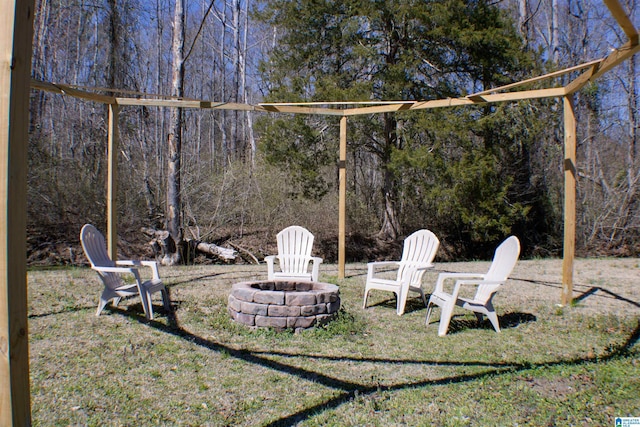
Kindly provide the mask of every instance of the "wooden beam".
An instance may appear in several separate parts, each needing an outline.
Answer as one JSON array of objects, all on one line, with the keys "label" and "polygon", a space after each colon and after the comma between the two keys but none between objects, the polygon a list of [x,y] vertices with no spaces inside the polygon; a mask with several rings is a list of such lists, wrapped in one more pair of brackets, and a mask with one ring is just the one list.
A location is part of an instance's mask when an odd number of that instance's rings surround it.
[{"label": "wooden beam", "polygon": [[565,88],[565,94],[567,95],[572,94],[578,91],[591,81],[599,77],[640,51],[640,47],[636,37],[636,43],[629,42],[606,57],[600,64],[585,72],[568,84]]},{"label": "wooden beam", "polygon": [[339,159],[339,209],[338,240],[338,279],[344,279],[345,275],[346,245],[346,163],[347,141],[347,117],[341,117],[340,122],[340,136]]},{"label": "wooden beam", "polygon": [[258,109],[257,107],[247,104],[224,102],[220,102],[197,100],[175,99],[160,99],[138,98],[131,98],[119,97],[115,101],[121,106],[145,106],[166,107],[187,108],[210,109],[235,110],[238,111],[253,111]]},{"label": "wooden beam", "polygon": [[293,106],[285,105],[281,106],[272,104],[259,104],[265,111],[277,113],[307,114],[329,115],[338,116],[344,116],[344,110],[326,108]]},{"label": "wooden beam", "polygon": [[576,176],[577,172],[576,157],[576,121],[572,94],[584,87],[588,82],[599,77],[632,56],[640,50],[637,31],[617,0],[604,0],[614,17],[618,22],[629,39],[627,44],[606,57],[602,62],[581,75],[565,87],[567,95],[563,98],[564,108],[564,140],[565,149],[564,172],[565,177],[564,204],[564,234],[563,267],[561,304],[566,306],[573,302],[573,274],[575,253],[576,211]]},{"label": "wooden beam", "polygon": [[355,108],[343,110],[345,116],[349,116],[371,114],[388,113],[401,111],[408,110],[415,104],[415,100],[409,103],[380,105],[376,106]]},{"label": "wooden beam", "polygon": [[[224,102],[219,102],[190,99],[165,99],[116,97],[98,94],[81,89],[65,84],[57,84],[40,81],[35,79],[31,79],[31,87],[35,89],[71,96],[85,100],[98,102],[110,105],[116,103],[122,106],[145,106],[168,107],[211,109],[219,109],[245,111],[263,110],[262,108],[247,104]],[[96,88],[96,90],[107,90],[103,88]]]},{"label": "wooden beam", "polygon": [[226,103],[220,102],[216,103],[197,100],[173,99],[160,99],[138,98],[131,98],[119,97],[115,99],[120,106],[143,106],[164,107],[187,108],[214,108]]},{"label": "wooden beam", "polygon": [[462,106],[495,102],[502,102],[554,97],[564,96],[565,92],[565,88],[550,88],[537,90],[523,91],[495,94],[491,94],[476,96],[472,99],[470,97],[442,99],[438,100],[417,102],[409,108],[413,110]]},{"label": "wooden beam", "polygon": [[392,100],[388,101],[378,100],[372,100],[368,101],[320,101],[298,102],[284,102],[262,103],[259,105],[269,107],[294,106],[303,106],[307,107],[312,106],[342,106],[340,107],[359,105],[383,105],[406,104],[412,104],[416,101],[398,100]]},{"label": "wooden beam", "polygon": [[604,0],[604,2],[609,9],[612,15],[616,20],[625,33],[632,44],[638,44],[638,32],[631,20],[622,6],[618,0]]},{"label": "wooden beam", "polygon": [[[491,94],[476,94],[472,96],[459,98],[451,98],[427,101],[391,102],[388,104],[339,110],[328,108],[309,107],[301,106],[306,104],[260,104],[261,107],[270,112],[275,112],[299,114],[312,114],[348,116],[387,113],[391,113],[400,111],[474,105],[495,102],[503,102],[564,96],[566,92],[564,88],[550,88],[544,89]],[[593,62],[596,63],[601,60]]]},{"label": "wooden beam", "polygon": [[108,118],[108,166],[107,189],[107,245],[109,255],[113,261],[118,260],[117,249],[117,225],[118,221],[117,208],[118,153],[119,149],[119,129],[118,125],[119,113],[119,108],[117,104],[110,104]]},{"label": "wooden beam", "polygon": [[0,234],[2,241],[0,248],[0,426],[31,426],[29,375],[28,317],[26,261],[27,164],[30,81],[34,4],[33,0],[2,0],[0,5]]},{"label": "wooden beam", "polygon": [[549,79],[555,77],[596,65],[603,61],[605,59],[599,59],[582,64],[572,67],[560,70],[540,76],[528,79],[503,86],[498,87],[480,92],[478,92],[468,96],[470,99],[476,96],[480,96],[518,87],[527,84]]},{"label": "wooden beam", "polygon": [[575,254],[576,210],[576,124],[572,94],[563,98],[564,108],[564,144],[565,148],[564,169],[564,235],[563,268],[562,287],[561,304],[565,306],[571,304],[573,297],[573,267]]},{"label": "wooden beam", "polygon": [[68,85],[62,84],[57,84],[40,81],[35,79],[31,79],[31,87],[35,89],[66,95],[68,95],[85,100],[109,104],[115,102],[115,98],[110,96],[102,95],[74,88]]},{"label": "wooden beam", "polygon": [[[548,89],[543,89],[502,93],[483,95],[481,96],[482,102],[488,103],[497,102],[505,102],[545,98],[556,97],[564,95],[564,88],[546,88]],[[474,102],[478,102],[475,99]]]},{"label": "wooden beam", "polygon": [[[394,112],[410,109],[417,101],[372,101],[368,102],[352,101],[346,102],[312,102],[290,103],[263,103],[259,104],[263,110],[269,112],[292,113],[344,116],[349,116],[381,113]],[[344,108],[340,109],[326,107],[328,106],[350,106],[352,105],[373,105],[364,107]],[[318,107],[321,105],[325,107]]]}]

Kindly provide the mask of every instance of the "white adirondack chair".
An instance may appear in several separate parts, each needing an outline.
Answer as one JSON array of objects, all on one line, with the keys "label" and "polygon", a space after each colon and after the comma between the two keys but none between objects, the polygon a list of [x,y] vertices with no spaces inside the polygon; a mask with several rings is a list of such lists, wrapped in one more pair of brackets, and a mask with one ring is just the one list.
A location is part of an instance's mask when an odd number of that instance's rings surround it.
[{"label": "white adirondack chair", "polygon": [[[403,315],[405,308],[406,302],[409,291],[419,292],[426,306],[426,301],[421,284],[424,271],[433,267],[432,262],[439,247],[439,240],[434,233],[428,230],[418,230],[405,239],[401,261],[384,261],[368,263],[368,271],[363,302],[363,309],[366,308],[367,300],[370,290],[374,289],[390,291],[396,294],[397,306],[397,315]],[[398,270],[395,279],[384,278],[379,274],[382,267],[387,270],[391,267]]]},{"label": "white adirondack chair", "polygon": [[[426,318],[426,325],[428,325],[434,304],[441,307],[441,314],[438,335],[442,336],[446,335],[455,305],[474,312],[480,322],[484,314],[488,317],[496,331],[500,332],[499,321],[492,302],[493,297],[500,286],[504,284],[516,265],[520,251],[520,243],[516,236],[510,236],[497,247],[492,263],[486,274],[460,273],[441,273],[438,277],[435,289],[429,300]],[[461,288],[468,285],[477,286],[474,298],[465,298],[459,296]],[[447,293],[444,288],[446,279],[454,279],[455,282],[452,293]]]},{"label": "white adirondack chair", "polygon": [[[124,260],[112,261],[107,252],[104,236],[91,224],[85,224],[81,230],[80,237],[84,252],[91,264],[91,268],[96,271],[104,285],[96,315],[98,317],[109,301],[113,299],[113,306],[117,305],[122,297],[140,295],[144,312],[147,319],[153,320],[152,293],[161,292],[165,310],[170,311],[171,307],[167,290],[160,278],[157,263],[153,261],[142,261]],[[152,276],[150,280],[143,281],[138,270],[140,266],[151,267]],[[131,274],[135,279],[135,283],[128,284],[123,282],[122,277],[126,274]]]},{"label": "white adirondack chair", "polygon": [[[314,235],[306,229],[300,226],[290,226],[277,233],[277,239],[278,255],[272,255],[265,257],[268,269],[268,280],[279,280],[318,281],[319,267],[323,260],[322,258],[311,256],[314,239]],[[275,265],[276,259],[278,262],[279,272]]]}]

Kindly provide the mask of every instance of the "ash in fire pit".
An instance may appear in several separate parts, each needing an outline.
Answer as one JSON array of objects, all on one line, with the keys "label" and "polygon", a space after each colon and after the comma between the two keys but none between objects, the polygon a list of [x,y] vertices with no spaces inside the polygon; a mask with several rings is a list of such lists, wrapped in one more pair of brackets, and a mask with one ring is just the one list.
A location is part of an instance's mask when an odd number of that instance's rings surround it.
[{"label": "ash in fire pit", "polygon": [[339,288],[333,284],[315,282],[275,281],[259,281],[255,282],[243,282],[234,284],[228,299],[228,312],[236,322],[255,327],[271,327],[277,329],[302,329],[324,324],[333,319],[336,315],[340,306]]}]

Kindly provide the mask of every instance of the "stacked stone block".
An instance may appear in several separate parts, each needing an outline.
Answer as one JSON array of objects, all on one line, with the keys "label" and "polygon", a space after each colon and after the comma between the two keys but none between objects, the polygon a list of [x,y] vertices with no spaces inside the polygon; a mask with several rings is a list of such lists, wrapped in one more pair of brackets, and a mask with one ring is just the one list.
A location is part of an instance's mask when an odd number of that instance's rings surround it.
[{"label": "stacked stone block", "polygon": [[228,299],[228,310],[230,315],[236,322],[253,327],[269,327],[281,330],[286,329],[303,329],[326,323],[335,317],[340,307],[339,289],[336,285],[313,282],[273,281],[261,282],[243,282],[234,284]]}]

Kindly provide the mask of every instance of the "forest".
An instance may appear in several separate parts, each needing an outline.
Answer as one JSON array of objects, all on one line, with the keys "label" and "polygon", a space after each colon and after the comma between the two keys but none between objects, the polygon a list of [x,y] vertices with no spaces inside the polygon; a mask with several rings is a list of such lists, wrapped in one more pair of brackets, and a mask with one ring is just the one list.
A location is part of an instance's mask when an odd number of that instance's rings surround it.
[{"label": "forest", "polygon": [[[133,97],[154,96],[256,105],[261,102],[365,102],[379,100],[428,100],[462,96],[599,59],[627,40],[604,4],[596,0],[429,0],[425,1],[155,0],[37,0],[34,28],[32,79],[99,93]],[[486,259],[497,242],[512,233],[521,238],[524,257],[561,257],[563,233],[563,143],[562,100],[548,99],[360,116],[350,120],[347,153],[347,261],[363,261],[395,256],[403,238],[420,227],[432,230],[441,239],[440,260]],[[237,110],[211,110],[138,106],[121,108],[118,196],[120,252],[140,256],[155,256],[147,230],[167,231],[179,246],[186,241],[209,242],[239,251],[238,261],[259,259],[274,252],[276,232],[289,225],[300,224],[316,234],[316,253],[333,263],[337,256],[339,120],[328,116],[277,114]],[[31,92],[28,185],[28,261],[29,265],[83,263],[77,235],[84,222],[105,230],[108,108],[102,104],[36,89]],[[639,256],[640,224],[638,137],[640,122],[638,55],[634,56],[580,91],[575,98],[578,132],[576,249],[579,256]],[[621,0],[622,5],[638,28],[637,0]],[[220,262],[212,258],[192,259],[183,254],[178,262]],[[558,75],[558,86],[576,75]]]}]

